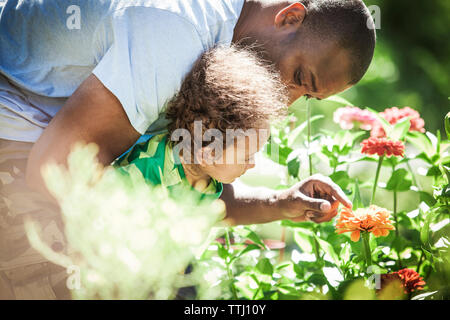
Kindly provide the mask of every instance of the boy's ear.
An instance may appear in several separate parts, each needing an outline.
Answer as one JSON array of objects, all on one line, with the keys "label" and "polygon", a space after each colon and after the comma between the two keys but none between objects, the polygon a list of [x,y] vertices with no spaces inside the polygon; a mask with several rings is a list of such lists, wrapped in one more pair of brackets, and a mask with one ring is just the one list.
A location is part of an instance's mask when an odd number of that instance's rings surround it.
[{"label": "boy's ear", "polygon": [[307,10],[303,4],[299,2],[296,2],[284,8],[278,12],[274,20],[274,24],[278,29],[286,25],[299,26],[301,25],[303,21],[307,14]]}]

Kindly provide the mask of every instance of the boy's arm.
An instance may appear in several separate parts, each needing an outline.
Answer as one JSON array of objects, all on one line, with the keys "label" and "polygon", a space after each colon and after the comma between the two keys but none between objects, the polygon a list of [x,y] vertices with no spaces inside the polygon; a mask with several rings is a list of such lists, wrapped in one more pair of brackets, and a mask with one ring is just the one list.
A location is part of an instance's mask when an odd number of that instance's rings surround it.
[{"label": "boy's arm", "polygon": [[[340,188],[327,177],[320,175],[314,175],[285,190],[273,190],[261,187],[256,188],[247,186],[240,182],[236,182],[231,185],[224,185],[224,190],[221,198],[226,204],[226,216],[224,223],[228,225],[240,225],[265,223],[279,220],[288,219],[298,222],[311,220],[318,223],[322,222],[329,221],[337,214],[337,209],[340,202],[347,207],[351,207],[352,203],[348,199]],[[313,198],[319,194],[322,198]]]}]

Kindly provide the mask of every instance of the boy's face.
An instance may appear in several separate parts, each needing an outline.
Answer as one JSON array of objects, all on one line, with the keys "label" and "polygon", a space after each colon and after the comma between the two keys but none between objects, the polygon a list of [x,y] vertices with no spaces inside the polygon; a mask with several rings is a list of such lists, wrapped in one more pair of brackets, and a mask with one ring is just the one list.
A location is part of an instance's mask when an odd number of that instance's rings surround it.
[{"label": "boy's face", "polygon": [[263,128],[254,130],[255,134],[238,137],[224,149],[221,156],[214,160],[212,164],[204,163],[200,165],[204,173],[218,181],[226,184],[231,183],[237,178],[243,175],[248,170],[255,167],[254,158],[255,154],[260,150],[267,141],[270,135],[270,127],[268,125]]}]

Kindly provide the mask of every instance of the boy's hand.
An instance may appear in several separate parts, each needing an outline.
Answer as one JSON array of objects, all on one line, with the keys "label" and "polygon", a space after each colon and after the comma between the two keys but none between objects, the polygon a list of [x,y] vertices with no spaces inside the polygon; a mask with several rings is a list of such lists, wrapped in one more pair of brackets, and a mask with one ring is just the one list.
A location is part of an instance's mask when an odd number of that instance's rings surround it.
[{"label": "boy's hand", "polygon": [[279,199],[279,205],[283,212],[285,219],[289,219],[295,222],[308,221],[312,221],[319,223],[329,221],[338,214],[337,210],[340,203],[349,208],[352,208],[352,203],[347,197],[338,185],[337,185],[329,178],[319,174],[316,174],[302,181],[280,194]]}]

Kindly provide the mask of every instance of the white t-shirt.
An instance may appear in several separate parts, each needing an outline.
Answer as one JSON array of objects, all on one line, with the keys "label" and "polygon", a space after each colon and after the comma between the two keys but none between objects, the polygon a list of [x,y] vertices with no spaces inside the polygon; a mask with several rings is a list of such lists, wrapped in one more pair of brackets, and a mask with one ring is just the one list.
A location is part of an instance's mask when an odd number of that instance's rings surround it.
[{"label": "white t-shirt", "polygon": [[140,133],[154,133],[163,128],[166,123],[161,115],[167,103],[180,88],[182,80],[200,54],[218,44],[230,45],[234,30],[245,0],[60,0],[56,1],[44,0],[0,0],[0,138],[32,142],[36,141],[51,119],[82,82],[92,73],[119,99],[133,127]]}]

